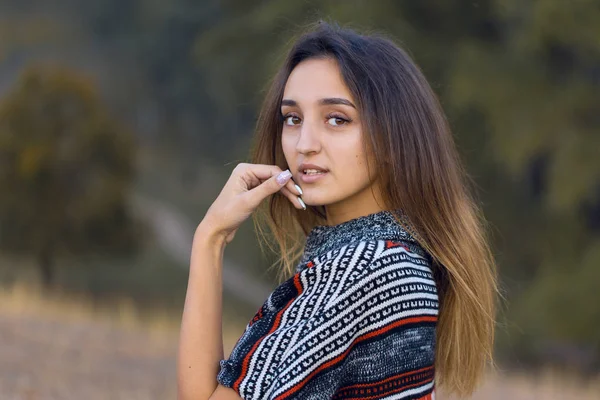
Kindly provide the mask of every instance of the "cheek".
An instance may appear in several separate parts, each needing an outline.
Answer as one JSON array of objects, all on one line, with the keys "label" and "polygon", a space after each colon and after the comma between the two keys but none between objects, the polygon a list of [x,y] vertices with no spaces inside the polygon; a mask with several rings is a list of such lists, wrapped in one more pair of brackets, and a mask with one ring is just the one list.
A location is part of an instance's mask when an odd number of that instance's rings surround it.
[{"label": "cheek", "polygon": [[351,142],[347,142],[342,146],[338,146],[335,151],[336,157],[336,171],[340,174],[344,174],[340,178],[347,181],[351,184],[360,186],[365,183],[369,179],[367,167],[367,161],[366,154],[363,152],[361,140],[354,140]]},{"label": "cheek", "polygon": [[352,166],[348,166],[348,168],[352,168],[353,173],[352,175],[357,182],[363,183],[367,181],[369,177],[367,167],[367,161],[363,152],[362,151],[355,153],[353,159],[352,157],[353,164]]},{"label": "cheek", "polygon": [[289,165],[294,159],[295,152],[294,149],[294,145],[290,138],[285,135],[284,134],[281,138],[282,151],[283,151],[285,158]]}]

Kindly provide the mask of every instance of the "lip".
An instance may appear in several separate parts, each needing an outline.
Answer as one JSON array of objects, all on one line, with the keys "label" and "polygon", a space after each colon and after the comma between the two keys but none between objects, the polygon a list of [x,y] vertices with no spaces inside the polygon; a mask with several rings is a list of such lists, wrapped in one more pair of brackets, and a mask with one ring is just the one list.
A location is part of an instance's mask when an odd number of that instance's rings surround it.
[{"label": "lip", "polygon": [[[312,183],[317,181],[323,178],[328,174],[328,170],[318,165],[309,163],[301,163],[298,167],[298,172],[300,180],[304,183]],[[307,169],[314,169],[324,172],[320,174],[310,175],[306,175],[303,171]]]},{"label": "lip", "polygon": [[328,172],[326,172],[319,174],[310,175],[304,174],[301,169],[301,171],[299,171],[300,179],[303,183],[312,183],[324,178],[326,175],[327,177]]},{"label": "lip", "polygon": [[322,171],[327,172],[328,170],[318,165],[313,164],[309,163],[302,163],[298,166],[298,170],[301,174],[304,170],[309,169],[314,169]]}]

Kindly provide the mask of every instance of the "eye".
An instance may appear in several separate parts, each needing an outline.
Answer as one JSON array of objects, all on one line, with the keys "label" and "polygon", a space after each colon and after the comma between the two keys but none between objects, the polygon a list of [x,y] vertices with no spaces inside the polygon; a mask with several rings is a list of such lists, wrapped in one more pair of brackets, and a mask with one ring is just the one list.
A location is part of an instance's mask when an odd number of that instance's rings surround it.
[{"label": "eye", "polygon": [[329,121],[333,120],[332,126],[336,126],[337,127],[342,126],[347,124],[352,121],[339,115],[333,114],[331,114],[327,116],[328,120]]},{"label": "eye", "polygon": [[293,114],[288,114],[286,115],[281,117],[285,125],[287,125],[292,126],[296,124],[292,123],[288,123],[291,118],[292,122],[295,117],[298,121],[300,119],[299,117]]}]

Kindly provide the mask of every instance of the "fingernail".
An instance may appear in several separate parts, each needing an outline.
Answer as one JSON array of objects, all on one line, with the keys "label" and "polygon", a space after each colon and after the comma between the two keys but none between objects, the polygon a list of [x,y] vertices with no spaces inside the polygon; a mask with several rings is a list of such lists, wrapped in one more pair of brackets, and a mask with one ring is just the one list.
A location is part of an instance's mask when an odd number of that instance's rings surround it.
[{"label": "fingernail", "polygon": [[281,185],[285,184],[287,181],[292,175],[288,168],[286,170],[282,172],[277,176],[276,181]]},{"label": "fingernail", "polygon": [[295,187],[298,191],[301,196],[303,193],[300,187],[296,184],[294,185]]},{"label": "fingernail", "polygon": [[300,204],[303,208],[305,210],[306,210],[306,206],[302,199],[299,197],[297,197],[298,200]]}]

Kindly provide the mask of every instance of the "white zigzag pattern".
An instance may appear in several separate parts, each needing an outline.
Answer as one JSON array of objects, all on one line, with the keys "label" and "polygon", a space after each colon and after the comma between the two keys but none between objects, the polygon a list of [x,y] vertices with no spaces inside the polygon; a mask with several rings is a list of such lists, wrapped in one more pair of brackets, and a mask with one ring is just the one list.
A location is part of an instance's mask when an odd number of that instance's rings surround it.
[{"label": "white zigzag pattern", "polygon": [[432,379],[432,381],[424,385],[414,388],[409,389],[393,395],[382,398],[383,399],[395,400],[398,399],[403,399],[409,396],[416,394],[423,393],[431,389],[434,385],[434,381]]},{"label": "white zigzag pattern", "polygon": [[[301,369],[298,364],[325,347],[341,336],[347,333],[349,329],[357,325],[382,309],[386,308],[393,304],[416,299],[426,299],[434,301],[438,300],[437,295],[425,293],[412,293],[414,294],[403,295],[387,301],[370,310],[359,320],[355,319],[336,334],[328,337],[316,347],[304,353],[296,360],[278,375],[292,379],[286,383],[276,392],[281,393],[299,382],[307,376],[320,365],[311,365],[301,364],[305,367],[312,367],[305,370],[301,373]],[[316,336],[321,332],[331,327],[335,323],[354,310],[380,293],[385,291],[395,286],[400,286],[412,283],[422,283],[434,285],[433,281],[424,279],[423,278],[405,278],[395,281],[368,294],[350,308],[344,310],[344,312],[338,314],[330,321],[313,331],[294,347],[296,349],[302,348],[302,345]],[[383,321],[362,330],[365,332],[372,329],[376,329],[389,323],[394,320],[417,315],[437,315],[438,311],[435,309],[420,309],[406,311],[395,314]],[[336,351],[331,353],[325,358],[320,358],[323,362],[333,358],[347,349],[347,347],[335,349],[335,345],[332,349],[326,348],[327,351]],[[399,265],[394,264],[388,266],[369,277],[371,280],[388,272]],[[297,372],[301,374],[291,378],[288,374],[295,366],[299,366],[293,372]],[[346,298],[357,290],[350,290]],[[354,287],[362,287],[362,284]],[[344,323],[351,322],[344,320]],[[269,394],[273,389],[271,387]]]},{"label": "white zigzag pattern", "polygon": [[[307,318],[313,318],[316,314],[319,309],[320,304],[324,301],[326,296],[330,289],[334,281],[336,276],[337,268],[339,264],[338,260],[344,256],[344,252],[340,251],[339,255],[336,257],[335,261],[331,264],[331,268],[329,270],[329,274],[328,279],[325,284],[325,288],[318,295],[317,300],[313,309],[311,313]],[[292,343],[295,343],[302,329],[300,328],[296,330],[292,339]],[[282,356],[283,360],[287,356],[292,349],[292,346],[289,346],[284,352]],[[315,266],[311,267],[314,268],[318,277],[320,272],[324,272],[322,268]],[[303,317],[300,312],[296,317],[296,321]],[[301,275],[306,275],[304,270]],[[313,286],[318,287],[318,284]],[[303,278],[303,284],[305,281]]]},{"label": "white zigzag pattern", "polygon": [[[338,314],[319,327],[320,329],[311,332],[313,336],[326,329],[337,321],[356,309],[357,307],[366,302],[376,295],[386,290],[395,286],[400,286],[413,283],[420,283],[427,284],[434,286],[433,280],[428,280],[420,278],[410,277],[397,280],[390,283],[371,292],[369,292],[357,302],[354,302],[351,307],[344,309],[344,312]],[[380,276],[388,273],[399,265],[395,264],[387,267],[372,274],[368,277],[369,283],[361,283],[356,285],[343,296],[339,300],[338,304],[349,298],[354,301],[352,295],[367,285],[371,286],[367,290],[375,286],[373,280]],[[437,295],[432,295],[420,293],[415,293],[394,298],[397,300],[407,300],[419,298],[420,295],[426,298],[430,298],[427,296],[433,296],[432,300],[437,300]],[[305,336],[301,341],[294,346],[298,348],[310,339]],[[324,313],[331,308],[323,310]]]},{"label": "white zigzag pattern", "polygon": [[[299,311],[293,320],[294,322],[286,328],[280,330],[276,337],[274,345],[270,345],[270,338],[265,337],[261,342],[255,351],[253,357],[251,357],[248,371],[254,371],[260,375],[256,378],[253,373],[248,373],[244,378],[240,384],[240,392],[245,392],[253,380],[260,382],[264,379],[264,375],[268,372],[266,368],[255,369],[257,360],[261,358],[257,356],[264,352],[267,346],[267,360],[263,365],[272,365],[271,360],[278,348],[281,341],[285,337],[284,332],[293,328],[297,328],[291,340],[291,344],[296,340],[299,333],[302,329],[297,324],[299,319],[303,318],[303,312],[313,293],[318,291],[320,285],[309,285],[307,278],[306,270],[299,275],[303,288],[309,288],[298,295],[293,304],[281,315],[280,326],[284,327],[288,325],[291,320],[290,313],[299,307]],[[339,263],[338,260],[344,256],[344,249],[340,249],[339,253],[332,264],[335,268]],[[337,250],[331,250],[325,256],[330,256]],[[315,307],[311,316],[313,316],[317,308]],[[271,376],[266,379],[270,380]],[[317,282],[319,280],[317,275]]]},{"label": "white zigzag pattern", "polygon": [[[385,250],[385,241],[377,241],[374,246],[367,246],[363,243],[352,249],[352,254],[348,254],[348,248],[340,250],[332,262],[332,258],[317,260],[331,265],[322,271],[315,264],[316,283],[329,271],[329,276],[322,291],[323,285],[310,285],[305,269],[299,277],[305,290],[295,299],[293,304],[282,314],[280,327],[284,327],[293,321],[291,326],[283,328],[272,335],[263,339],[251,358],[249,371],[257,371],[246,375],[240,387],[240,392],[263,386],[271,386],[265,395],[266,399],[274,389],[270,384],[274,377],[273,368],[255,368],[272,365],[272,360],[278,355],[277,351],[282,340],[284,349],[289,342],[295,344],[286,348],[283,355],[279,355],[279,359],[285,359],[290,353],[299,349],[308,341],[317,340],[317,335],[332,327],[336,321],[343,326],[340,320],[375,297],[375,304],[379,294],[394,287],[411,284],[419,284],[432,285],[435,291],[435,282],[431,279],[412,277],[398,279],[365,295],[362,299],[311,332],[296,344],[298,337],[305,327],[307,318],[313,318],[340,273],[338,269],[340,258],[350,257],[334,294],[339,292],[344,286],[351,272],[355,270],[354,266],[367,258],[362,253],[374,251],[375,257],[386,250],[398,253],[410,253],[401,246]],[[300,363],[333,343],[333,348],[325,350],[336,352],[319,355],[319,361],[324,362],[342,353],[348,347],[335,349],[335,340],[348,333],[350,329],[366,320],[374,314],[394,304],[417,299],[437,301],[437,295],[426,293],[414,293],[395,297],[371,309],[359,319],[354,318],[351,323],[317,346],[304,353],[283,371],[279,375],[291,379],[277,390],[277,394],[282,393],[303,379],[319,366],[312,362],[301,364],[311,368],[301,372]],[[374,287],[374,280],[400,266],[418,270],[431,276],[431,269],[395,256],[396,260],[371,273],[338,298],[330,294],[329,299],[336,299],[335,307],[339,305],[345,300],[347,304],[353,294],[365,287],[370,288]],[[437,310],[419,308],[394,314],[383,321],[363,327],[359,326],[349,343],[362,334],[388,324],[394,320],[416,315],[437,315]],[[316,304],[309,311],[309,316],[304,315],[306,308],[317,297]],[[293,377],[288,373],[297,366],[294,371],[301,374]],[[323,312],[331,308],[330,301]],[[331,256],[333,251],[326,253]],[[368,247],[375,247],[373,251]]]},{"label": "white zigzag pattern", "polygon": [[[367,265],[370,261],[370,260],[362,256],[362,248],[367,246],[360,246],[352,255],[351,261],[349,263],[344,269],[344,274],[339,285],[337,287],[333,294],[330,297],[330,301],[326,304],[326,308],[330,306],[332,299],[337,299],[339,292],[345,285],[347,281],[350,274],[356,269],[361,267],[361,261],[366,261]],[[361,242],[361,245],[365,244]]]},{"label": "white zigzag pattern", "polygon": [[[293,321],[293,325],[297,325],[302,316],[308,302],[313,295],[319,295],[319,285],[314,285],[310,286],[305,273],[299,275],[302,284],[302,288],[309,288],[297,297],[299,311]],[[272,360],[284,335],[278,335],[274,344],[268,351],[265,364],[274,367]],[[298,338],[298,336],[302,329],[299,327],[295,331],[291,339],[291,343],[294,343]],[[263,367],[258,377],[258,382],[263,381],[264,377],[268,369]],[[282,325],[287,323],[289,313],[285,312],[282,316]],[[315,281],[318,282],[322,272],[320,268],[315,270],[316,277]],[[312,311],[310,317],[312,317],[318,308],[318,304],[316,304]],[[272,376],[265,379],[265,384],[269,386]],[[343,252],[340,252],[336,260],[343,256]],[[322,294],[327,292],[328,286],[320,293]],[[284,359],[287,354],[287,351],[280,357]],[[337,265],[334,261],[333,266]],[[270,369],[268,372],[273,373]],[[307,295],[303,296],[304,292]],[[332,281],[330,278],[328,282]]]},{"label": "white zigzag pattern", "polygon": [[[369,331],[378,329],[394,321],[414,316],[425,315],[436,315],[439,313],[434,309],[416,309],[395,314],[387,318],[372,325],[368,325],[360,331],[351,336],[352,340],[344,341],[348,346],[335,348],[335,343],[333,348],[329,349],[326,345],[333,342],[341,336],[348,333],[350,329],[364,321],[370,316],[394,303],[400,303],[397,299],[393,299],[380,305],[364,316],[365,319],[359,320],[354,320],[342,330],[331,336],[325,341],[320,343],[318,347],[311,349],[303,354],[282,372],[279,376],[284,376],[284,379],[289,377],[291,379],[277,391],[277,395],[284,392],[288,389],[301,381],[316,369],[323,363],[338,356],[340,354],[346,351],[355,338]],[[303,363],[299,366],[300,363],[324,348],[328,353],[318,358],[321,362],[317,364],[308,363]],[[436,300],[438,296],[426,294],[419,296],[415,294],[400,296],[403,300],[410,300],[428,298],[432,300]],[[287,375],[290,371],[299,373],[293,377]],[[299,367],[291,371],[295,366]]]}]

